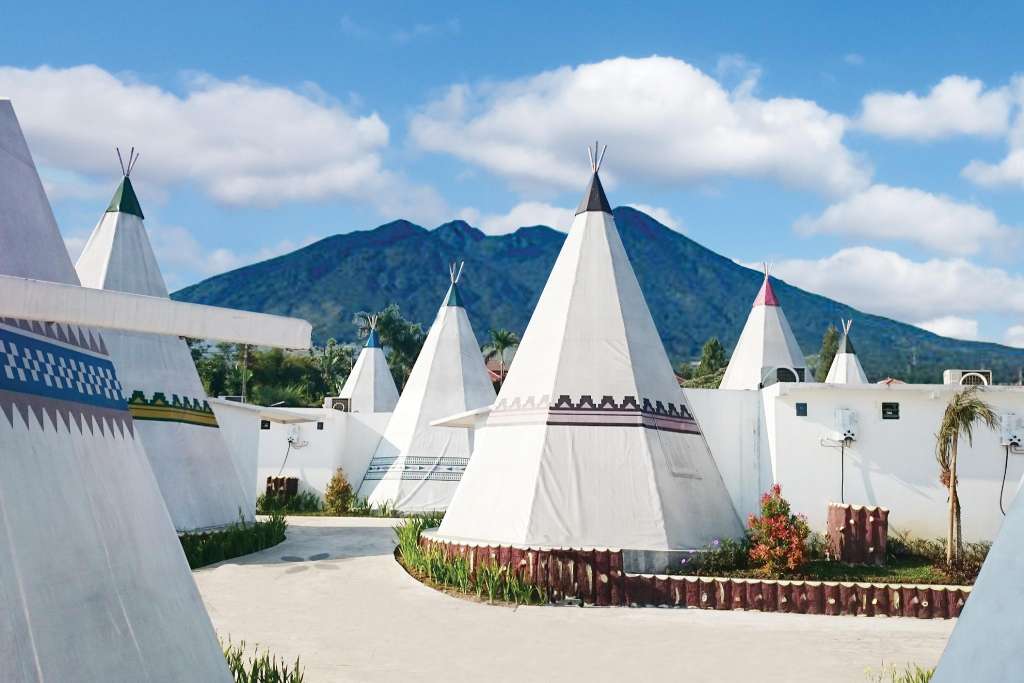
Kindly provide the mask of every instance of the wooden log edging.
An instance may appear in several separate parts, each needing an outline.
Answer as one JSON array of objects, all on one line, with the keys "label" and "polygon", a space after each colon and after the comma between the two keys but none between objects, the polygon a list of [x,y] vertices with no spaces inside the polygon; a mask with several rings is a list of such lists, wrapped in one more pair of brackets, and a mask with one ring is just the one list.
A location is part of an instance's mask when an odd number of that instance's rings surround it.
[{"label": "wooden log edging", "polygon": [[874,506],[863,506],[847,504],[829,503],[827,510],[826,540],[829,554],[833,559],[853,564],[869,564],[879,566],[885,566],[887,551],[887,535],[889,511],[885,508]]},{"label": "wooden log edging", "polygon": [[951,586],[687,576],[626,573],[623,569],[623,552],[617,549],[529,548],[464,544],[423,537],[420,542],[424,549],[439,549],[448,557],[465,557],[472,574],[482,562],[493,562],[517,572],[522,579],[545,589],[553,602],[574,598],[587,605],[608,606],[696,608],[722,610],[735,609],[808,614],[877,616],[948,619],[958,617],[971,591],[968,586]]}]

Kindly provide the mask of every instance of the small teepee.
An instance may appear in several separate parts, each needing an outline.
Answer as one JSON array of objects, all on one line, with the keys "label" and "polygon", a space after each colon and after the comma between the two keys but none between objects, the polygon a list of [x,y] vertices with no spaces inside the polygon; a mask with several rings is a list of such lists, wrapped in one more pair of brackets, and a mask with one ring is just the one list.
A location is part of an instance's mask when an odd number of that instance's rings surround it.
[{"label": "small teepee", "polygon": [[[107,352],[106,336],[78,325],[0,318],[0,606],[0,681],[232,681],[184,556],[124,397],[118,373]],[[9,99],[0,101],[0,274],[78,286],[78,280]]]},{"label": "small teepee", "polygon": [[338,397],[347,401],[347,412],[372,413],[385,413],[394,411],[399,398],[399,394],[390,371],[377,330],[377,316],[371,316],[369,320],[369,335]]},{"label": "small teepee", "polygon": [[825,382],[835,384],[868,384],[867,379],[856,353],[849,332],[852,325],[852,320],[841,321],[843,333],[839,343],[837,351],[831,365]]},{"label": "small teepee", "polygon": [[[244,486],[216,421],[185,340],[176,337],[109,330],[103,335],[122,382],[132,415],[176,529],[183,531],[222,526],[254,515],[256,502],[247,495],[251,482]],[[126,161],[122,160],[122,178],[107,209],[95,227],[75,267],[83,286],[165,298],[169,295],[143,223],[144,216],[130,177],[138,157],[133,148]]]},{"label": "small teepee", "polygon": [[471,455],[470,435],[465,429],[431,426],[430,422],[458,413],[491,405],[496,397],[478,343],[463,304],[458,284],[463,265],[450,266],[450,286],[444,301],[431,327],[379,445],[371,460],[358,494],[372,504],[381,505],[387,503],[404,512],[445,510],[454,494]]},{"label": "small teepee", "polygon": [[806,369],[806,362],[771,284],[767,264],[765,264],[763,282],[731,357],[720,387],[722,389],[756,389],[778,382],[796,382],[813,381]]},{"label": "small teepee", "polygon": [[676,378],[624,248],[598,174],[601,159],[596,146],[591,154],[593,175],[523,337],[495,405],[476,436],[473,456],[438,533],[440,537],[501,544],[667,550],[700,548],[717,537],[740,537],[742,528],[708,446]]}]

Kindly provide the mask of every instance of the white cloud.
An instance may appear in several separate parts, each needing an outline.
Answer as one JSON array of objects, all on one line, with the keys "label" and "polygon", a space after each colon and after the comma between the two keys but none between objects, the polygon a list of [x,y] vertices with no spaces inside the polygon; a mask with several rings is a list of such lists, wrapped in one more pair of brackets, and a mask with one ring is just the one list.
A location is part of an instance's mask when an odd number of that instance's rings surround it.
[{"label": "white cloud", "polygon": [[1003,341],[1006,345],[1020,348],[1024,348],[1024,325],[1018,325],[1011,325],[1006,331],[1004,335]]},{"label": "white cloud", "polygon": [[369,202],[383,212],[436,218],[444,213],[442,201],[430,188],[413,186],[383,165],[381,153],[389,144],[389,129],[377,114],[353,115],[312,83],[293,89],[242,79],[225,82],[204,74],[186,74],[182,96],[127,75],[114,75],[96,66],[86,65],[64,69],[0,67],[0,95],[12,98],[38,163],[73,174],[113,179],[119,169],[114,161],[113,146],[134,145],[143,154],[136,173],[151,183],[167,185],[194,183],[217,201],[229,204],[271,206],[290,201],[324,200],[338,197]]},{"label": "white cloud", "polygon": [[922,141],[958,135],[998,136],[1007,130],[1012,99],[1010,91],[1005,87],[985,90],[982,81],[957,75],[944,77],[925,97],[913,93],[873,92],[862,99],[862,111],[857,123],[860,128],[889,138],[904,138]]},{"label": "white cloud", "polygon": [[833,204],[817,217],[801,217],[794,226],[800,234],[835,234],[885,240],[899,240],[916,243],[933,250],[949,253],[977,253],[983,245],[1009,241],[1016,237],[1014,230],[1002,224],[991,210],[913,188],[874,185],[867,189]]},{"label": "white cloud", "polygon": [[966,340],[979,340],[979,326],[977,320],[954,316],[943,316],[930,320],[916,323],[916,326],[939,335],[952,338]]},{"label": "white cloud", "polygon": [[502,214],[485,214],[472,207],[460,211],[460,218],[478,227],[488,234],[504,234],[513,232],[523,226],[545,225],[564,232],[569,231],[574,217],[574,210],[536,201],[526,201],[515,205],[509,212]]},{"label": "white cloud", "polygon": [[781,97],[764,99],[752,95],[756,83],[747,78],[734,90],[726,90],[718,81],[681,60],[654,56],[641,59],[621,58],[548,71],[516,81],[454,85],[413,117],[410,128],[412,140],[424,149],[449,153],[510,180],[518,188],[579,189],[588,171],[582,148],[596,138],[610,145],[607,180],[612,184],[616,174],[662,183],[699,182],[722,177],[766,178],[787,185],[841,195],[867,186],[871,173],[865,162],[842,144],[848,121],[808,100]]},{"label": "white cloud", "polygon": [[841,250],[830,256],[818,260],[792,259],[774,263],[772,273],[792,284],[837,300],[867,312],[913,322],[957,315],[972,316],[985,312],[1016,315],[1024,313],[1024,276],[1009,273],[999,268],[981,266],[961,258],[937,259],[914,261],[894,252],[868,247],[854,247]]},{"label": "white cloud", "polygon": [[857,53],[848,53],[843,57],[843,61],[847,64],[853,66],[860,66],[864,64],[865,60],[861,54]]}]

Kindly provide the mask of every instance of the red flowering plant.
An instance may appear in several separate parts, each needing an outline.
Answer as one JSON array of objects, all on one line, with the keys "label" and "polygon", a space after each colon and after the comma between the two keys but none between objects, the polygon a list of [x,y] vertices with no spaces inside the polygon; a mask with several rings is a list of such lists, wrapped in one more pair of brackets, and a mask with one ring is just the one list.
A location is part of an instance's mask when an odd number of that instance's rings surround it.
[{"label": "red flowering plant", "polygon": [[770,490],[761,496],[761,516],[751,514],[748,519],[750,546],[749,557],[752,564],[760,566],[764,574],[771,576],[789,575],[798,573],[807,562],[806,547],[805,543],[810,531],[804,516],[792,514],[789,502],[781,494],[781,485],[775,484]]}]

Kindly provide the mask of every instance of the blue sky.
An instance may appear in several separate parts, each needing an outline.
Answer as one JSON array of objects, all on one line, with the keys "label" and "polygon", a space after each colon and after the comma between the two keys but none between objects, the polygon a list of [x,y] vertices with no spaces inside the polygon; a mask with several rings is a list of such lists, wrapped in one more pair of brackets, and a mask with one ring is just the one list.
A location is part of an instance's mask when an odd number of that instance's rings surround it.
[{"label": "blue sky", "polygon": [[173,288],[323,237],[405,217],[429,227],[459,216],[492,233],[543,221],[564,229],[586,180],[585,144],[596,136],[609,145],[604,174],[612,204],[637,204],[710,248],[746,264],[769,260],[781,278],[865,309],[957,336],[1024,345],[1024,273],[1017,257],[1024,220],[1024,88],[1019,7],[980,3],[960,9],[863,3],[838,9],[803,2],[753,11],[746,3],[680,8],[677,3],[563,3],[469,4],[296,2],[292,3],[212,3],[207,7],[78,3],[40,7],[8,2],[0,28],[0,95],[13,98],[70,249],[79,249],[119,179],[113,145],[138,146],[143,154],[133,176],[168,283]]}]

